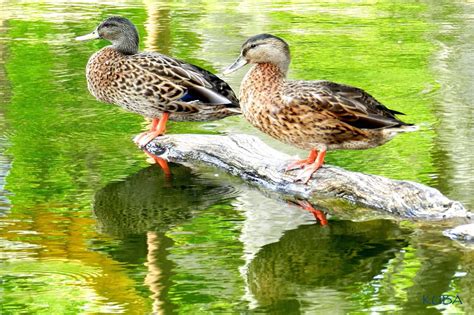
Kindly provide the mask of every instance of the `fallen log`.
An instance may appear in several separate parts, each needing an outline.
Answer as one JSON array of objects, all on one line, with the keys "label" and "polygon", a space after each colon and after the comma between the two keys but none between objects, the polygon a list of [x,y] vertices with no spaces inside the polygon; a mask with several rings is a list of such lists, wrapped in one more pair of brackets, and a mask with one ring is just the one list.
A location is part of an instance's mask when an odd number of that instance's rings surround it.
[{"label": "fallen log", "polygon": [[310,200],[318,200],[318,198],[341,198],[365,207],[382,211],[398,217],[429,219],[465,218],[470,219],[473,215],[459,202],[451,200],[435,189],[415,182],[389,179],[381,176],[371,175],[349,171],[334,166],[326,165],[316,172],[307,184],[294,181],[298,171],[284,172],[285,166],[296,159],[270,147],[254,136],[236,134],[228,136],[212,135],[177,134],[158,137],[147,145],[146,150],[171,162],[196,164],[203,163],[220,168],[247,181],[274,191]]}]

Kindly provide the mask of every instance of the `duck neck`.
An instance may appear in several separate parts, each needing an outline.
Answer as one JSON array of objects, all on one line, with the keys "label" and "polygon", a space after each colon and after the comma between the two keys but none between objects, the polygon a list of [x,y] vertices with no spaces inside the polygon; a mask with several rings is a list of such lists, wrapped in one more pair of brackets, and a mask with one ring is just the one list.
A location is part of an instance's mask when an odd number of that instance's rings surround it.
[{"label": "duck neck", "polygon": [[261,63],[253,66],[247,73],[242,82],[240,89],[240,105],[244,116],[252,115],[252,111],[262,107],[264,103],[265,105],[271,97],[271,95],[278,92],[284,84],[286,75],[277,65],[269,63]]},{"label": "duck neck", "polygon": [[246,76],[245,81],[258,81],[259,85],[263,86],[268,84],[273,85],[280,83],[283,83],[286,77],[286,71],[279,66],[275,64],[271,63],[260,63],[253,66],[249,71]]},{"label": "duck neck", "polygon": [[114,49],[126,55],[132,55],[137,53],[138,51],[138,46],[130,42],[126,42],[124,41],[122,42],[114,43],[112,46]]},{"label": "duck neck", "polygon": [[138,52],[139,40],[138,34],[131,32],[129,33],[131,34],[126,34],[120,38],[115,41],[112,42],[112,47],[116,50],[126,55],[132,55],[137,53]]}]

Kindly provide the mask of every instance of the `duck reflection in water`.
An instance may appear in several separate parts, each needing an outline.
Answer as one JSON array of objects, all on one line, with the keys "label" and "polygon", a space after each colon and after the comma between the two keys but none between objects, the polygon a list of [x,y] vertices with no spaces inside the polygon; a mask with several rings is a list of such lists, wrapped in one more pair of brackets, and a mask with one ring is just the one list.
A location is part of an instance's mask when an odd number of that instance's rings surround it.
[{"label": "duck reflection in water", "polygon": [[[172,181],[167,181],[156,165],[144,169],[120,182],[111,183],[95,194],[94,211],[102,231],[121,240],[120,249],[108,252],[116,261],[135,266],[145,264],[147,268],[143,283],[151,292],[155,312],[171,312],[180,306],[173,304],[169,289],[176,285],[173,280],[181,261],[169,253],[178,246],[168,232],[173,227],[184,225],[200,215],[200,211],[219,205],[225,204],[237,197],[236,212],[241,205],[247,219],[243,223],[239,238],[243,245],[244,252],[257,243],[256,253],[245,262],[246,267],[242,274],[253,303],[263,310],[290,309],[311,296],[323,299],[329,299],[328,304],[345,306],[347,296],[356,285],[370,282],[376,275],[381,274],[386,265],[406,244],[406,233],[396,223],[386,220],[377,220],[365,222],[356,222],[334,219],[328,225],[323,212],[305,200],[290,201],[313,213],[319,224],[308,224],[308,216],[303,215],[303,211],[294,209],[285,216],[282,211],[289,206],[279,200],[266,196],[257,190],[246,185],[235,189],[235,182],[229,183],[222,177],[211,178],[205,174],[196,173],[184,166],[170,164],[174,176]],[[288,230],[288,220],[302,217],[297,225]],[[263,243],[258,240],[271,231],[270,242]],[[254,210],[261,214],[267,210],[268,214],[256,220]],[[275,213],[282,213],[277,222],[272,222]],[[250,198],[242,200],[242,193]]]},{"label": "duck reflection in water", "polygon": [[323,226],[327,225],[328,221],[326,217],[326,213],[322,210],[316,209],[314,207],[309,201],[296,199],[296,200],[292,201],[288,201],[288,203],[293,204],[304,210],[309,211],[314,217],[316,221],[317,222]]},{"label": "duck reflection in water", "polygon": [[166,173],[157,171],[158,167],[154,165],[144,169],[120,182],[113,182],[96,192],[93,206],[93,210],[98,222],[100,231],[120,239],[122,243],[119,250],[107,252],[115,260],[130,266],[142,265],[142,260],[146,259],[147,274],[143,282],[151,292],[154,314],[172,312],[176,307],[168,297],[168,293],[172,283],[171,279],[175,265],[168,257],[170,248],[174,246],[174,241],[165,234],[171,227],[192,219],[201,210],[209,207],[228,198],[232,198],[233,187],[215,183],[194,173],[188,168],[180,165],[170,164],[170,169],[173,174],[173,181],[166,180]]},{"label": "duck reflection in water", "polygon": [[369,282],[377,275],[381,274],[386,265],[406,243],[405,239],[407,232],[402,230],[396,223],[386,220],[379,220],[359,222],[332,220],[330,225],[323,228],[316,225],[303,225],[291,231],[287,231],[279,241],[263,246],[253,260],[249,262],[246,272],[250,295],[248,298],[254,306],[256,311],[269,312],[275,311],[279,313],[294,312],[302,307],[307,299],[313,304],[317,301],[322,301],[317,311],[322,313],[331,312],[337,309],[342,313],[348,312],[351,302],[347,300],[356,287]]}]

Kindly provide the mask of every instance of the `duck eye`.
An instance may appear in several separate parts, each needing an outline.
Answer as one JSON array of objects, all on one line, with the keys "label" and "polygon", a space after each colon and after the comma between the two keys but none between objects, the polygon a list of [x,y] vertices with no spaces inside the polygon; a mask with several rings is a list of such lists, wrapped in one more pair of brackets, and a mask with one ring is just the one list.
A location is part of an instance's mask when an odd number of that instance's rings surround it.
[{"label": "duck eye", "polygon": [[251,44],[250,47],[252,49],[258,46],[256,45],[258,44]]},{"label": "duck eye", "polygon": [[107,27],[117,26],[113,23],[107,22],[103,24],[102,27],[109,28]]}]

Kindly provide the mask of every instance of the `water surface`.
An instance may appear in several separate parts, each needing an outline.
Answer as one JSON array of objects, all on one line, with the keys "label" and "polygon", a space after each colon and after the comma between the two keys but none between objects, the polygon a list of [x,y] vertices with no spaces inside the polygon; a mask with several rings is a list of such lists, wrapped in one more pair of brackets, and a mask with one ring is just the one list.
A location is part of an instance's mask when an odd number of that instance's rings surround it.
[{"label": "water surface", "polygon": [[[90,55],[107,43],[102,42],[76,43],[72,38],[89,32],[108,15],[124,15],[137,24],[142,39],[140,48],[169,54],[218,73],[238,56],[240,45],[248,36],[267,31],[288,40],[293,56],[289,77],[297,79],[326,79],[362,87],[391,108],[406,113],[404,120],[421,125],[419,132],[402,135],[382,147],[370,150],[329,152],[326,162],[352,170],[417,181],[434,187],[472,209],[474,202],[473,122],[474,44],[474,4],[460,1],[349,2],[305,1],[225,1],[121,2],[56,1],[30,2],[6,1],[0,9],[0,245],[1,313],[77,314],[108,313],[145,314],[155,312],[190,314],[209,313],[359,313],[399,311],[422,314],[474,312],[474,253],[441,235],[442,225],[366,216],[353,222],[358,208],[341,205],[346,215],[333,214],[327,227],[316,224],[312,215],[285,201],[211,168],[192,169],[172,164],[173,179],[165,178],[158,167],[147,165],[142,154],[130,140],[146,126],[143,118],[95,101],[87,91],[83,69]],[[239,116],[211,123],[169,123],[169,133],[215,133],[242,132],[260,135],[274,147],[293,154],[305,154],[261,135]],[[423,297],[458,294],[464,304],[425,305]],[[226,78],[237,92],[245,70]]]}]

